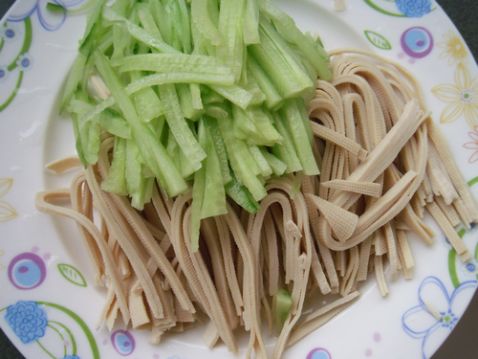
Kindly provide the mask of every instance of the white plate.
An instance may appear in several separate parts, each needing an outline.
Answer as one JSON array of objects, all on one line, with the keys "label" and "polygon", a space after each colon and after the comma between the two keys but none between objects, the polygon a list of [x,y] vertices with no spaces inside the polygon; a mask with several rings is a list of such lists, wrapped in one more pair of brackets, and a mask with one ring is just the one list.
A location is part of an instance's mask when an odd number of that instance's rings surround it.
[{"label": "white plate", "polygon": [[[75,153],[71,122],[57,117],[56,99],[66,74],[75,56],[77,44],[85,24],[84,16],[64,18],[48,14],[44,7],[48,0],[19,0],[0,24],[0,326],[27,358],[115,358],[128,355],[132,358],[225,358],[233,356],[221,347],[210,352],[202,343],[199,330],[165,340],[161,346],[150,346],[147,334],[140,331],[108,333],[95,327],[106,294],[93,288],[87,259],[74,225],[40,214],[34,207],[34,195],[43,189],[66,185],[68,179],[54,177],[44,172],[44,163]],[[320,34],[328,49],[348,46],[368,49],[402,63],[419,79],[435,119],[446,134],[460,168],[472,187],[476,184],[478,153],[478,118],[478,69],[460,35],[440,7],[432,0],[350,0],[347,12],[334,13],[331,0],[281,0],[280,5],[292,15],[303,29]],[[412,243],[417,265],[413,281],[399,280],[391,283],[391,295],[386,299],[381,298],[375,285],[371,282],[363,291],[362,298],[353,306],[287,352],[286,357],[298,359],[399,358],[428,358],[443,342],[465,310],[477,286],[478,250],[475,231],[465,233],[464,240],[475,255],[474,262],[465,266],[459,262],[444,237],[438,236],[430,249],[417,240]],[[429,303],[441,314],[438,321],[426,311],[424,302]],[[84,0],[61,0],[70,8]]]}]

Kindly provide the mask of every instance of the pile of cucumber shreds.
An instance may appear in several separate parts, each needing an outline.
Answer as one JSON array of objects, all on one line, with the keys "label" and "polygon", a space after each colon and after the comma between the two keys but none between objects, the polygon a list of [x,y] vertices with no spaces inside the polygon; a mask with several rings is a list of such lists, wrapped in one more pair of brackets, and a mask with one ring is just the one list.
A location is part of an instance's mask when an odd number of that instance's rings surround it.
[{"label": "pile of cucumber shreds", "polygon": [[312,98],[317,78],[330,79],[328,57],[320,40],[300,31],[290,17],[265,0],[117,0],[110,6],[103,0],[98,2],[89,16],[79,52],[65,84],[62,109],[71,115],[74,125],[78,155],[85,166],[97,163],[101,140],[107,132],[115,138],[108,177],[102,184],[103,190],[131,198],[131,205],[140,210],[151,200],[155,180],[171,198],[192,190],[191,228],[193,247],[198,248],[200,219],[227,213],[227,196],[252,214],[258,210],[260,200],[266,196],[266,183],[272,178],[298,172],[316,176],[319,171],[311,146],[312,136],[307,113],[307,101]]}]

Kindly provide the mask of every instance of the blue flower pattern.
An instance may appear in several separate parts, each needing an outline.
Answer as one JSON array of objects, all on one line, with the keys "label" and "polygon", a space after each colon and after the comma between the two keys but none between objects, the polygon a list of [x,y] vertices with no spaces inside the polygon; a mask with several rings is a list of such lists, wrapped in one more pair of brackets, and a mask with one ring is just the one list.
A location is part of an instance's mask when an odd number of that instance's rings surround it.
[{"label": "blue flower pattern", "polygon": [[31,67],[32,61],[30,57],[27,53],[20,55],[17,61],[17,65],[21,70],[25,71],[29,69]]},{"label": "blue flower pattern", "polygon": [[81,359],[79,356],[75,355],[67,355],[62,358],[64,359]]},{"label": "blue flower pattern", "polygon": [[6,41],[11,40],[15,37],[16,33],[15,30],[9,27],[6,27],[3,32],[3,36],[2,36]]},{"label": "blue flower pattern", "polygon": [[0,82],[5,79],[7,78],[8,73],[8,69],[4,66],[0,66]]},{"label": "blue flower pattern", "polygon": [[49,2],[54,3],[68,9],[77,6],[85,0],[29,0],[24,1],[25,5],[21,7],[21,12],[12,14],[8,17],[8,21],[17,22],[22,22],[25,18],[36,15],[42,27],[48,31],[56,31],[62,26],[66,19],[66,11],[59,13],[53,14],[48,11],[46,7]]},{"label": "blue flower pattern", "polygon": [[397,7],[401,13],[408,17],[421,17],[431,12],[432,10],[432,5],[431,0],[396,0]]},{"label": "blue flower pattern", "polygon": [[411,308],[404,313],[402,317],[402,326],[405,332],[413,338],[421,340],[422,359],[428,359],[455,327],[466,307],[461,300],[467,300],[466,293],[470,295],[475,291],[478,286],[478,281],[468,281],[464,282],[450,294],[441,280],[435,277],[428,277],[423,280],[418,290],[418,296],[419,304]]},{"label": "blue flower pattern", "polygon": [[22,343],[27,344],[35,341],[43,337],[45,334],[48,322],[45,311],[35,302],[31,301],[20,301],[15,304],[7,307],[5,319],[9,325],[22,342]]}]

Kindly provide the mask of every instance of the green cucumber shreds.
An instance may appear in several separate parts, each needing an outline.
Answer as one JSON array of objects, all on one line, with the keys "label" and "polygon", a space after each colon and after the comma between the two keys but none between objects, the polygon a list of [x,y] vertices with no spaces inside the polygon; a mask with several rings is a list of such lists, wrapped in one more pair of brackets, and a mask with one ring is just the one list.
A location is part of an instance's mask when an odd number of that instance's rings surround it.
[{"label": "green cucumber shreds", "polygon": [[[103,190],[128,197],[133,207],[141,210],[150,199],[155,181],[171,198],[192,191],[191,224],[190,228],[192,248],[198,250],[201,219],[226,214],[228,198],[250,213],[257,213],[259,201],[267,195],[266,187],[270,179],[290,174],[318,175],[319,170],[312,151],[312,134],[305,105],[318,77],[326,80],[330,78],[329,60],[320,40],[300,31],[292,19],[265,0],[118,0],[111,2],[100,0],[91,7],[84,35],[79,44],[79,53],[65,82],[60,108],[72,116],[78,155],[85,166],[97,163],[102,140],[112,141],[109,171],[102,185]],[[288,296],[283,293],[276,297],[282,324]],[[50,4],[50,11],[65,11]]]}]

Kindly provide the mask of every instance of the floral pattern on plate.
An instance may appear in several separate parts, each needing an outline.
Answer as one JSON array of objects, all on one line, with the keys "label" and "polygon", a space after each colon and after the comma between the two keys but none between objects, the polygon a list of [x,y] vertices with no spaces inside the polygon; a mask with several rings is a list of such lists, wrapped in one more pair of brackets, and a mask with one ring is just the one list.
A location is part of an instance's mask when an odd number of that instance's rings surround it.
[{"label": "floral pattern on plate", "polygon": [[[33,31],[32,18],[35,17],[38,21],[42,29],[51,32],[58,30],[64,23],[67,17],[67,10],[76,7],[85,0],[25,0],[17,2],[13,11],[4,22],[0,34],[0,55],[3,55],[2,51],[11,54],[7,47],[15,47],[15,45],[20,44],[20,48],[11,59],[6,63],[0,63],[0,113],[6,109],[13,101],[16,97],[23,83],[25,72],[31,68],[33,60],[30,52],[33,39]],[[53,12],[48,10],[47,5],[49,2],[60,6],[64,10]],[[15,79],[11,81],[7,81],[8,78]]]},{"label": "floral pattern on plate", "polygon": [[466,307],[463,303],[467,291],[474,292],[478,286],[477,280],[464,282],[450,293],[442,281],[435,277],[431,276],[424,279],[418,289],[418,304],[405,312],[402,317],[402,325],[405,332],[410,336],[421,341],[421,352],[423,359],[428,359],[435,352],[436,346],[443,342],[453,329],[465,311]]},{"label": "floral pattern on plate", "polygon": [[[28,1],[23,1],[15,7],[15,12],[8,17],[8,21],[15,22],[20,22],[33,16],[36,16],[42,28],[48,31],[56,31],[62,26],[66,19],[67,15],[67,9],[74,8],[80,4],[85,0],[26,0]],[[47,5],[51,3],[58,5],[65,10],[55,12],[48,10]]]},{"label": "floral pattern on plate", "polygon": [[454,84],[441,84],[433,87],[432,90],[433,94],[439,99],[447,104],[441,115],[440,120],[441,123],[451,123],[463,116],[470,127],[472,128],[478,124],[478,76],[473,78],[467,66],[463,63],[459,63],[456,68]]},{"label": "floral pattern on plate", "polygon": [[442,40],[437,43],[438,47],[442,49],[441,55],[440,56],[447,59],[449,64],[450,65],[465,61],[469,54],[466,46],[460,36],[456,34],[452,29],[444,34]]},{"label": "floral pattern on plate", "polygon": [[363,0],[367,5],[385,15],[397,17],[410,17],[415,18],[422,17],[430,13],[433,9],[433,0]]},{"label": "floral pattern on plate", "polygon": [[14,257],[11,261],[8,267],[8,277],[12,285],[19,290],[31,290],[40,286],[46,278],[47,274],[47,268],[43,259],[36,254],[31,252],[25,252]]},{"label": "floral pattern on plate", "polygon": [[464,143],[463,147],[468,150],[472,152],[468,160],[470,164],[476,163],[478,160],[478,126],[474,126],[473,130],[467,133],[470,141]]},{"label": "floral pattern on plate", "polygon": [[[0,310],[0,313],[4,312],[3,318],[19,340],[26,345],[30,345],[36,343],[43,353],[51,358],[70,359],[80,358],[79,353],[85,358],[100,359],[99,350],[95,339],[92,333],[86,324],[76,313],[65,307],[54,303],[38,301],[19,301]],[[50,332],[57,335],[61,350],[48,348],[41,340]],[[74,325],[79,328],[81,332],[85,337],[88,344],[89,348],[80,348],[78,344],[78,331],[71,330]],[[56,315],[61,315],[63,319],[56,319]]]},{"label": "floral pattern on plate", "polygon": [[[3,289],[6,284],[15,289],[8,291],[4,298],[10,305],[0,309],[0,323],[12,337],[16,337],[25,346],[37,346],[43,352],[49,351],[58,359],[100,358],[100,352],[90,328],[95,324],[91,319],[88,323],[86,316],[90,311],[79,306],[73,295],[67,299],[60,292],[77,290],[82,293],[92,290],[81,273],[74,267],[66,263],[75,262],[70,258],[61,258],[66,262],[56,267],[47,267],[49,278],[45,283],[38,260],[33,260],[25,267],[20,261],[14,265],[16,270],[0,271],[3,279],[0,283]],[[464,266],[455,256],[456,281],[452,279],[453,288],[442,280],[447,277],[446,252],[440,258],[441,268],[436,267],[429,273],[435,277],[428,277],[420,284],[420,276],[410,283],[414,292],[419,284],[418,304],[403,314],[393,310],[387,325],[376,329],[382,333],[393,327],[400,333],[402,320],[404,330],[423,345],[423,350],[417,347],[410,358],[429,357],[433,343],[441,343],[461,316],[467,303],[464,294],[466,290],[476,289],[477,260],[478,246],[476,246],[474,261]],[[46,0],[19,0],[10,16],[0,27],[0,54],[9,61],[0,62],[0,114],[7,106],[16,107],[12,102],[23,83],[24,76],[30,71],[36,74],[41,71],[35,62],[43,55],[39,52],[32,53],[32,44],[46,39],[50,32],[60,30],[67,18],[65,13],[53,15],[46,12]],[[366,28],[369,32],[367,38],[373,45],[382,50],[399,49],[401,35],[411,26],[433,29],[427,21],[442,12],[433,10],[437,8],[435,1],[427,0],[365,0],[356,4],[360,10],[384,19],[382,23],[378,20],[378,27],[387,30],[381,35],[376,28],[359,22],[351,24],[362,37]],[[114,337],[109,337],[101,349],[103,357],[108,357],[108,348],[115,356],[134,353],[133,356],[148,358],[154,353],[154,358],[181,358],[173,352],[166,351],[162,346],[149,348],[144,338],[136,331],[127,332],[119,330]],[[429,53],[425,61],[440,59],[453,65],[461,64],[463,73],[467,72],[472,84],[477,82],[465,64],[469,54],[461,38],[450,23],[442,28],[445,32],[440,39],[440,33],[432,32],[436,40],[436,50]],[[333,358],[344,358],[338,354],[334,343],[327,342],[330,348],[317,348],[317,342],[303,349],[302,359],[309,354],[311,359]],[[51,292],[55,299],[72,307],[77,304],[78,314],[61,305],[48,302],[27,300],[27,295],[38,296],[42,289],[52,283],[56,287]],[[7,201],[6,195],[12,189],[13,179],[0,179],[0,223],[4,207],[12,211],[7,219],[12,219],[18,214]],[[451,106],[464,107],[457,95],[460,89],[456,83],[442,88],[437,85],[438,93],[451,102],[443,101]],[[434,303],[433,315],[423,300],[427,300],[429,292],[437,293],[438,303]],[[68,8],[79,4],[85,0],[51,0]],[[14,283],[33,287],[27,291],[10,285],[8,273],[14,273]],[[379,358],[379,348],[355,352]],[[478,127],[475,136],[469,136],[477,147],[466,148],[478,153]],[[13,261],[9,246],[2,244],[7,254],[1,257]],[[177,345],[175,351],[183,358],[195,356],[182,353]],[[26,278],[26,269],[36,275],[32,278]],[[402,21],[407,17],[414,17],[413,23]],[[425,320],[419,323],[412,320],[417,316]],[[404,56],[400,61],[405,65],[410,62]],[[410,302],[405,304],[404,309],[418,303]],[[81,347],[79,339],[82,335],[86,338]],[[196,353],[201,357],[200,348],[193,348]],[[217,358],[217,352],[208,352],[212,357]],[[74,33],[69,37],[76,39],[80,34]],[[11,53],[14,44],[20,50]],[[63,350],[57,352],[56,342]],[[51,335],[56,341],[45,340]],[[420,42],[419,46],[433,44]],[[446,94],[443,89],[454,90]],[[446,271],[440,275],[435,274],[442,270]],[[404,335],[406,341],[414,341]],[[428,92],[432,86],[423,89]],[[380,12],[374,14],[372,8]],[[54,281],[52,273],[57,274]],[[459,79],[467,76],[460,74]],[[30,253],[16,251],[21,254]],[[7,319],[8,307],[10,311]]]},{"label": "floral pattern on plate", "polygon": [[0,222],[5,222],[14,219],[17,215],[16,211],[7,201],[3,199],[10,191],[13,185],[14,181],[12,178],[0,178]]}]

